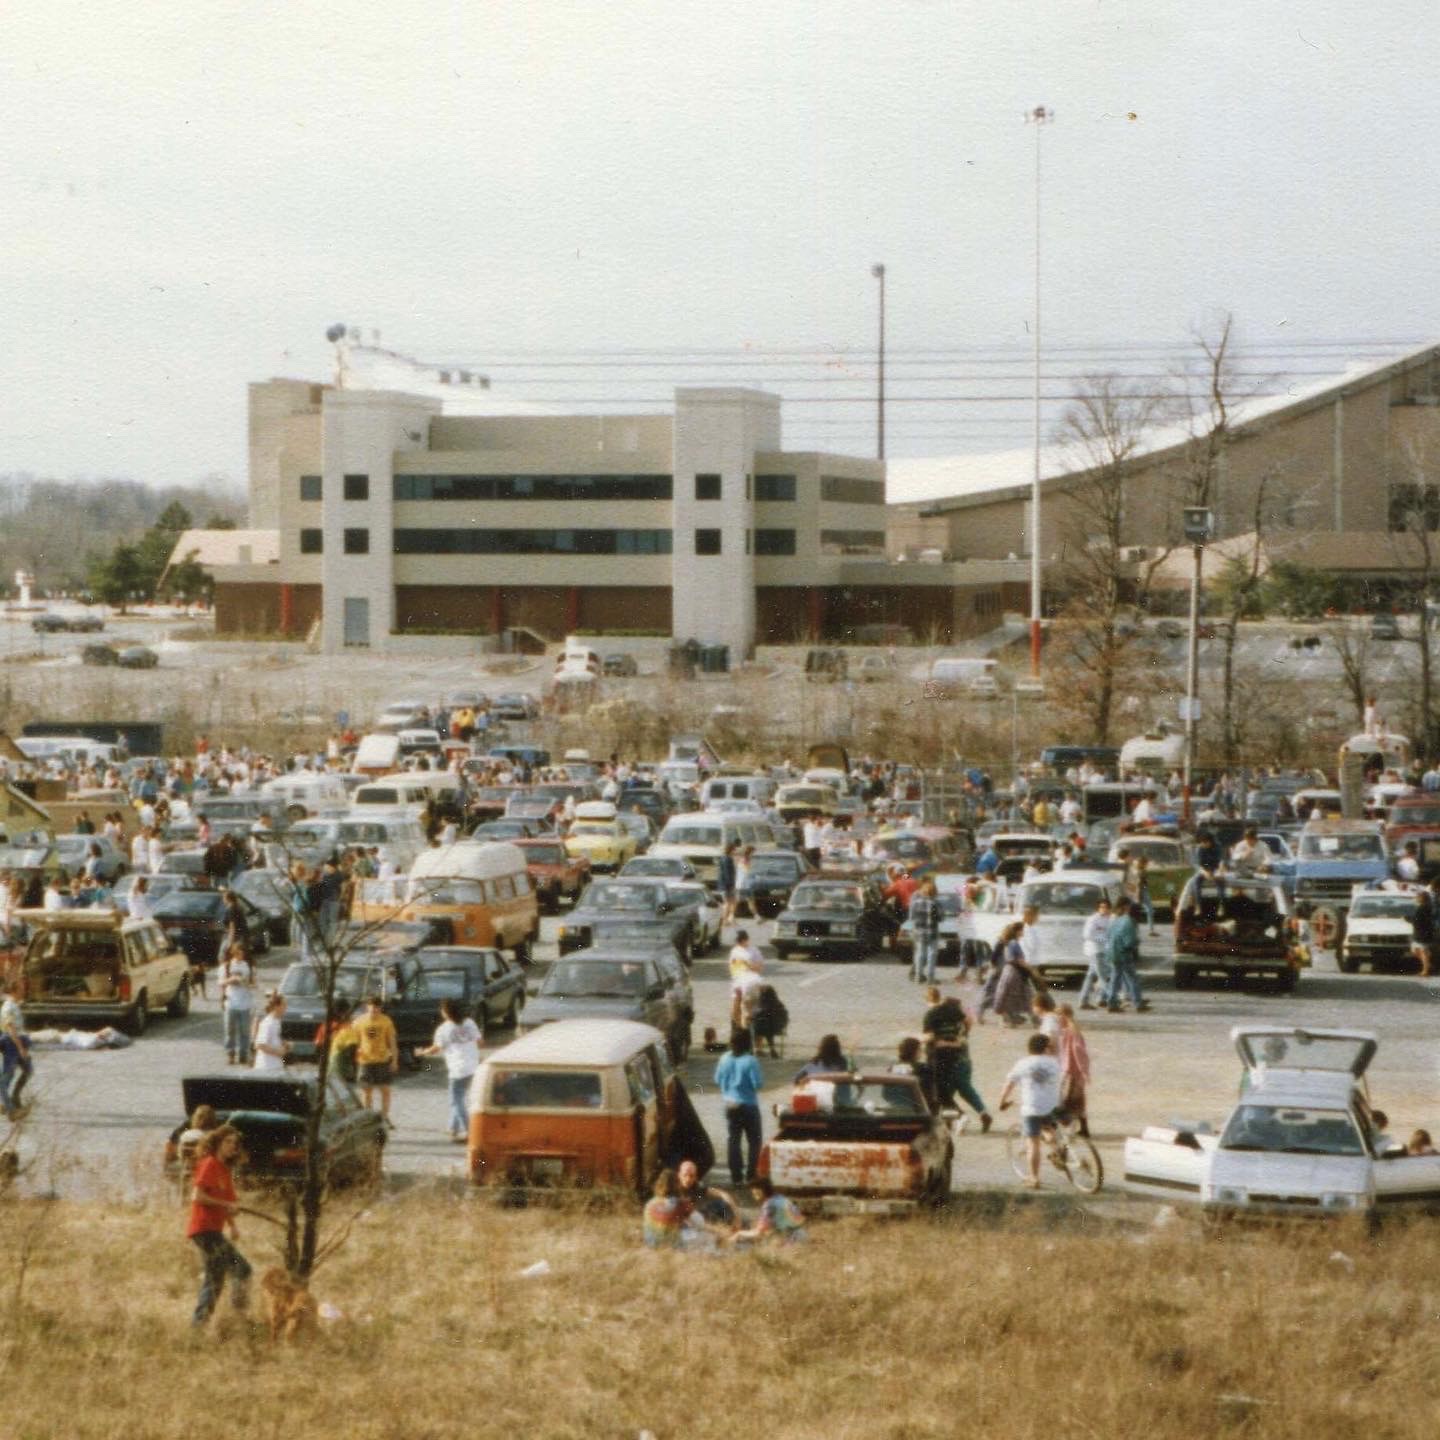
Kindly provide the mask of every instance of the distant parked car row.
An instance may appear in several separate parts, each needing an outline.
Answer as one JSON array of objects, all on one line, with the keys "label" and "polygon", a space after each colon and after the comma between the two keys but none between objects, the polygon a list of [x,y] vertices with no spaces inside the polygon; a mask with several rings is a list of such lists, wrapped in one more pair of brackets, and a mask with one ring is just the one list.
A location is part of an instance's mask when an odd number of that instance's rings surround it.
[{"label": "distant parked car row", "polygon": [[73,615],[65,615],[47,612],[36,617],[32,622],[32,629],[38,633],[88,633],[99,632],[104,629],[104,621],[101,616],[88,613]]},{"label": "distant parked car row", "polygon": [[84,647],[82,654],[82,663],[93,666],[117,666],[121,668],[142,669],[157,668],[159,661],[156,652],[144,646],[132,646],[119,649],[107,644],[92,644]]}]

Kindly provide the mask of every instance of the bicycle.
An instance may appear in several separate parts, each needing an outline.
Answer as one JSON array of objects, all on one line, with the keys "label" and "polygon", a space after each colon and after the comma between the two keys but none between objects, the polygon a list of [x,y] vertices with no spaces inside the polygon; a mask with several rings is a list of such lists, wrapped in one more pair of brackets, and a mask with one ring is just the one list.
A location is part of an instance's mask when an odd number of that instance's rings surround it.
[{"label": "bicycle", "polygon": [[[1042,1138],[1042,1157],[1061,1171],[1074,1188],[1082,1194],[1093,1195],[1101,1189],[1104,1181],[1103,1162],[1092,1141],[1079,1133],[1079,1120],[1059,1119]],[[1027,1182],[1030,1178],[1027,1143],[1021,1124],[1016,1123],[1007,1133],[1007,1154],[1012,1168],[1019,1179]]]}]

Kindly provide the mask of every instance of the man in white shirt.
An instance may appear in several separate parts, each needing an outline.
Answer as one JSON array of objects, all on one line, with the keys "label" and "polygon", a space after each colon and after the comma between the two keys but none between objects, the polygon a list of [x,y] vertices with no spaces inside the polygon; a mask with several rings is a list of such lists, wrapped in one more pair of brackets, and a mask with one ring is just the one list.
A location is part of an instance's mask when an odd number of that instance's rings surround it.
[{"label": "man in white shirt", "polygon": [[1026,1188],[1039,1189],[1042,1137],[1053,1129],[1060,1102],[1061,1073],[1058,1061],[1052,1056],[1050,1038],[1043,1034],[1033,1034],[1028,1041],[1026,1056],[1014,1065],[1008,1075],[999,1102],[999,1109],[1003,1111],[1011,1104],[1015,1089],[1019,1089],[1022,1130],[1026,1140],[1029,1177]]},{"label": "man in white shirt", "polygon": [[1072,795],[1067,795],[1062,801],[1059,808],[1059,819],[1062,824],[1072,825],[1080,821],[1082,814],[1082,808],[1078,800]]},{"label": "man in white shirt", "polygon": [[818,815],[812,815],[803,821],[803,847],[806,857],[812,868],[818,868],[823,844],[824,827]]},{"label": "man in white shirt", "polygon": [[1043,960],[1042,940],[1037,923],[1040,911],[1034,906],[1027,906],[1022,915],[1024,927],[1019,938],[1020,945],[1027,964],[1038,974]]},{"label": "man in white shirt", "polygon": [[1242,876],[1266,873],[1270,867],[1270,851],[1268,846],[1259,839],[1257,829],[1253,826],[1246,829],[1242,838],[1230,851],[1230,869],[1236,874]]},{"label": "man in white shirt", "polygon": [[130,852],[131,868],[139,874],[149,873],[149,834],[148,827],[142,827],[136,834],[131,843]]},{"label": "man in white shirt", "polygon": [[1154,808],[1148,795],[1142,795],[1130,815],[1132,825],[1138,827],[1154,824]]},{"label": "man in white shirt", "polygon": [[1414,841],[1406,841],[1403,852],[1396,866],[1396,873],[1399,880],[1410,883],[1417,883],[1420,879],[1420,868],[1418,858],[1418,843]]},{"label": "man in white shirt", "polygon": [[256,1030],[254,1068],[256,1072],[283,1073],[289,1046],[282,1038],[282,1019],[286,1006],[285,996],[276,994],[267,1003],[265,1013]]},{"label": "man in white shirt", "polygon": [[1087,961],[1087,971],[1082,983],[1077,1003],[1080,1009],[1096,1009],[1091,1000],[1092,989],[1099,996],[1104,994],[1109,978],[1105,972],[1106,940],[1112,917],[1110,901],[1102,896],[1095,911],[1086,919],[1082,928],[1082,949]]},{"label": "man in white shirt", "polygon": [[481,1032],[473,1020],[463,1016],[457,1001],[447,998],[441,1002],[442,1022],[436,1030],[430,1046],[417,1052],[421,1056],[444,1055],[449,1087],[450,1111],[449,1132],[452,1142],[464,1143],[467,1137],[468,1123],[466,1104],[468,1089],[479,1064],[479,1052],[482,1041]]}]

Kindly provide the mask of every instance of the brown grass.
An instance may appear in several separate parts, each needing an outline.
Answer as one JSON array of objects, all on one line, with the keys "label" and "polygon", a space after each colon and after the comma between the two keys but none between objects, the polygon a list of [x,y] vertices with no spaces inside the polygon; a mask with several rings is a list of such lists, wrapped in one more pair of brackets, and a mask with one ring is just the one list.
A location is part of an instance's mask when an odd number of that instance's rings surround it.
[{"label": "brown grass", "polygon": [[[15,1202],[0,1219],[0,1361],[5,1367],[6,1434],[103,1439],[202,1434],[343,1434],[350,1440],[461,1435],[710,1437],[744,1435],[883,1440],[975,1433],[996,1440],[1066,1436],[1190,1438],[1212,1433],[1364,1440],[1432,1436],[1440,1388],[1433,1230],[1396,1230],[1375,1244],[1335,1229],[1205,1239],[1188,1226],[1133,1232],[1095,1222],[925,1220],[823,1223],[808,1247],[718,1258],[644,1252],[634,1216],[505,1211],[434,1189],[376,1203],[313,1285],[317,1298],[346,1312],[308,1347],[282,1349],[229,1322],[198,1338],[188,1328],[196,1276],[174,1204],[103,1210],[72,1203]],[[258,1269],[273,1261],[267,1228],[250,1221],[242,1242]],[[38,1234],[17,1295],[20,1237]],[[544,1257],[550,1276],[523,1280],[518,1272]]]}]

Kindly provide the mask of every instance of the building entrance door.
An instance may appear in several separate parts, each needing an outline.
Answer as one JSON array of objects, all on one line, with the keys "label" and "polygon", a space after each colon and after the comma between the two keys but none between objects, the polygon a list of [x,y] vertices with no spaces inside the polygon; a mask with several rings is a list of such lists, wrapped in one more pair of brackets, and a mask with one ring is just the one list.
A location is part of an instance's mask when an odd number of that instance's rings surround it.
[{"label": "building entrance door", "polygon": [[345,598],[344,603],[343,642],[346,647],[368,647],[370,643],[369,602],[367,598]]}]

